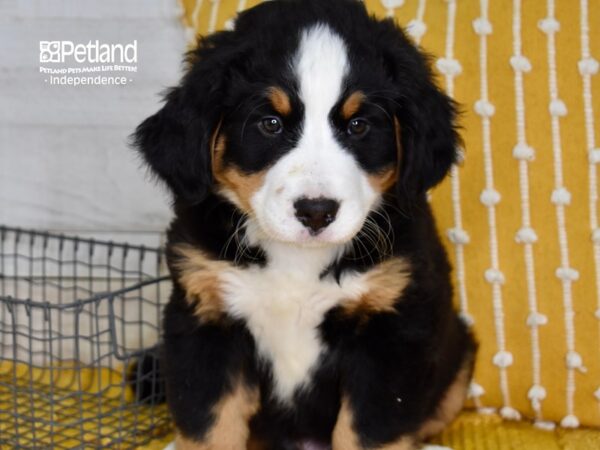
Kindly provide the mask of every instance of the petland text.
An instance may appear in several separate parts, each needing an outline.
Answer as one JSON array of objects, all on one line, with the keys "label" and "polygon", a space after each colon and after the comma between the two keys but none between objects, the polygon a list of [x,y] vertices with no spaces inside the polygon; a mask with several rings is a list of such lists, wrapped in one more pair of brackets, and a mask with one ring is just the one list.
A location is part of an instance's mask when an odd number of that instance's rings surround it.
[{"label": "petland text", "polygon": [[98,40],[90,41],[86,44],[80,43],[76,44],[71,41],[65,40],[61,41],[40,41],[40,63],[69,63],[73,62],[80,63],[122,63],[137,63],[137,40],[127,44],[112,44],[102,43]]}]

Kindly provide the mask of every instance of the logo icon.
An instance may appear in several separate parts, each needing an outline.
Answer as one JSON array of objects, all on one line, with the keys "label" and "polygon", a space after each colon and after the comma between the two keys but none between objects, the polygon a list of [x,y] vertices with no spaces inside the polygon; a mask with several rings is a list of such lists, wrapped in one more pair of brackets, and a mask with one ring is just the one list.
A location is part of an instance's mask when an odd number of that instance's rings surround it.
[{"label": "logo icon", "polygon": [[40,62],[47,63],[57,63],[61,61],[60,41],[40,41],[39,45],[40,53]]}]

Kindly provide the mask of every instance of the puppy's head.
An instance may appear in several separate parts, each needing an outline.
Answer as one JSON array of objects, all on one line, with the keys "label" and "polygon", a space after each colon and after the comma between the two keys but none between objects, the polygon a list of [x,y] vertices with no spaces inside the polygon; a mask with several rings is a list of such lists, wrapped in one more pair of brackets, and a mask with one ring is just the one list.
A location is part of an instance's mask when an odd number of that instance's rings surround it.
[{"label": "puppy's head", "polygon": [[350,241],[362,227],[368,214],[379,206],[383,193],[391,191],[403,205],[419,198],[444,177],[455,158],[454,104],[434,85],[426,59],[391,20],[380,21],[368,16],[361,2],[349,0],[280,0],[261,4],[238,17],[235,30],[216,33],[201,40],[189,58],[189,68],[180,85],[168,93],[163,109],[139,125],[135,141],[152,170],[169,185],[178,203],[200,204],[207,195],[221,195],[254,220],[257,229],[269,239],[311,246],[339,244]]}]

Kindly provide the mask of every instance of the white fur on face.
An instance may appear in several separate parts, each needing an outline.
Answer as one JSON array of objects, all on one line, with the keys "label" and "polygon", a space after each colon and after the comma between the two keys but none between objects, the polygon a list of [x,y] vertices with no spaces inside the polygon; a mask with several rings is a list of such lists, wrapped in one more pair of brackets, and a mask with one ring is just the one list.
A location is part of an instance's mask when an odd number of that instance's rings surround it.
[{"label": "white fur on face", "polygon": [[[329,115],[341,96],[344,79],[349,69],[347,50],[343,40],[326,25],[317,25],[304,31],[299,48],[292,62],[300,87],[300,98],[304,105],[305,114],[301,137],[296,147],[278,161],[267,173],[263,186],[251,197],[251,204],[260,227],[270,238],[285,242],[316,246],[345,243],[352,239],[362,226],[363,222],[380,195],[369,184],[366,173],[360,168],[353,156],[336,141]],[[322,197],[337,200],[340,204],[336,220],[316,236],[311,236],[309,232],[298,220],[295,215],[294,202],[303,197],[312,198]]]}]

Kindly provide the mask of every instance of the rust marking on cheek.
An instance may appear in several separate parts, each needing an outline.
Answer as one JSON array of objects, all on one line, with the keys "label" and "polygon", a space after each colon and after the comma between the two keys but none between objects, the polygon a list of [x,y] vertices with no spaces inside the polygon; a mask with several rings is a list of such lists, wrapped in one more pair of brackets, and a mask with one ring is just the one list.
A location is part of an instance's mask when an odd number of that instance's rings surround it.
[{"label": "rust marking on cheek", "polygon": [[292,110],[290,98],[286,92],[282,89],[274,86],[267,89],[267,94],[269,99],[274,109],[281,115],[286,116],[290,114]]},{"label": "rust marking on cheek", "polygon": [[373,189],[378,192],[383,193],[390,189],[395,184],[400,172],[402,156],[401,135],[401,129],[399,121],[396,116],[394,118],[394,128],[396,148],[397,155],[396,158],[396,163],[392,166],[385,168],[377,173],[369,175],[368,180]]},{"label": "rust marking on cheek", "polygon": [[226,146],[226,137],[217,130],[214,134],[211,140],[211,166],[213,174],[216,179],[223,170],[223,159]]},{"label": "rust marking on cheek", "polygon": [[342,116],[345,120],[349,120],[360,108],[362,104],[366,98],[365,94],[361,91],[355,91],[347,98],[342,106],[341,113],[342,111]]},{"label": "rust marking on cheek", "polygon": [[189,439],[179,435],[176,440],[176,446],[178,450],[185,450],[246,449],[250,433],[249,426],[250,419],[255,415],[259,407],[259,396],[258,389],[246,386],[243,382],[239,382],[232,391],[222,398],[212,409],[214,421],[204,438],[198,441]]},{"label": "rust marking on cheek", "polygon": [[249,174],[243,172],[234,166],[231,166],[222,173],[222,176],[219,180],[225,188],[234,193],[239,202],[239,205],[243,211],[249,214],[252,214],[251,200],[252,196],[257,192],[264,183],[266,171]]},{"label": "rust marking on cheek", "polygon": [[369,175],[368,180],[373,189],[378,192],[381,193],[385,192],[395,184],[396,180],[397,169],[394,167],[390,167],[378,173]]},{"label": "rust marking on cheek", "polygon": [[410,281],[410,266],[406,261],[400,258],[393,258],[379,264],[364,274],[364,282],[366,285],[366,292],[356,299],[352,299],[344,303],[342,308],[345,313],[352,315],[367,316],[374,313],[387,312],[394,312],[396,303],[401,296],[404,290]]},{"label": "rust marking on cheek", "polygon": [[220,320],[224,314],[223,296],[219,274],[232,267],[229,263],[212,259],[203,252],[188,245],[177,245],[173,250],[179,257],[174,266],[177,271],[178,280],[185,291],[188,303],[194,307],[194,315],[202,322],[212,322]]},{"label": "rust marking on cheek", "polygon": [[212,165],[213,176],[222,189],[234,195],[239,207],[246,213],[251,213],[252,211],[250,200],[256,191],[263,185],[267,170],[254,173],[246,173],[233,164],[226,165],[223,160],[226,146],[226,140],[225,136],[221,134],[215,138]]},{"label": "rust marking on cheek", "polygon": [[395,138],[397,153],[397,170],[399,174],[402,160],[403,152],[401,141],[401,126],[398,118],[394,115],[394,124]]}]

